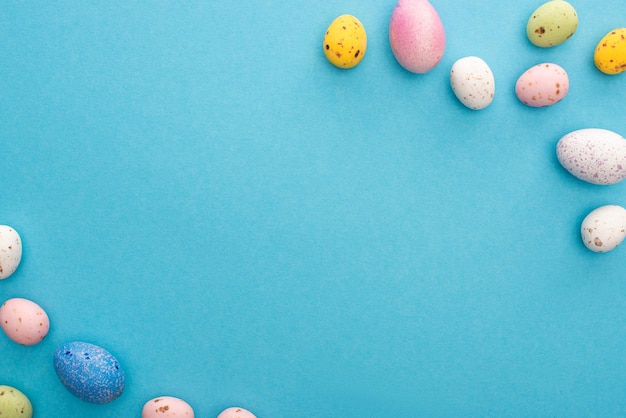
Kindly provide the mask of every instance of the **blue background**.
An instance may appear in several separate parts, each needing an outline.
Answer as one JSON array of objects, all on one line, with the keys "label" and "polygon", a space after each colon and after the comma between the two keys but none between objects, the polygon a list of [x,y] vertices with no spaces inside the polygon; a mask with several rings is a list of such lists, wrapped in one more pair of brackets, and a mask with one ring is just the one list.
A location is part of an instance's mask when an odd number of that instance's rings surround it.
[{"label": "blue background", "polygon": [[[433,1],[448,34],[444,60],[430,74],[416,75],[401,69],[392,55],[386,35],[395,0],[324,2],[291,0],[262,2],[156,1],[100,2],[3,2],[0,17],[0,134],[2,162],[0,224],[12,225],[22,235],[24,255],[17,273],[0,283],[1,298],[26,297],[40,304],[51,318],[51,332],[39,346],[22,347],[0,334],[0,383],[17,387],[30,397],[37,417],[138,417],[145,401],[160,395],[180,396],[192,405],[198,417],[212,417],[234,404],[251,410],[260,417],[626,416],[626,247],[601,255],[586,250],[579,236],[580,223],[588,212],[604,204],[626,205],[626,184],[594,187],[571,176],[557,162],[554,148],[559,138],[575,129],[598,127],[626,134],[626,77],[602,75],[593,64],[594,47],[609,30],[626,26],[624,1],[574,2],[581,23],[572,39],[554,49],[538,49],[525,38],[525,22],[541,2]],[[77,339],[107,347],[125,367],[128,385],[122,397],[108,405],[90,405],[75,398],[60,385],[51,363],[56,347]],[[477,54],[488,63],[496,76],[496,100],[484,111],[472,111],[459,104],[449,86],[449,69],[457,58]],[[571,86],[567,98],[551,108],[524,107],[514,95],[515,81],[529,66],[552,61],[568,70]],[[320,44],[331,20],[344,13],[356,15],[368,31],[368,50],[360,65],[348,71],[327,63]]]}]

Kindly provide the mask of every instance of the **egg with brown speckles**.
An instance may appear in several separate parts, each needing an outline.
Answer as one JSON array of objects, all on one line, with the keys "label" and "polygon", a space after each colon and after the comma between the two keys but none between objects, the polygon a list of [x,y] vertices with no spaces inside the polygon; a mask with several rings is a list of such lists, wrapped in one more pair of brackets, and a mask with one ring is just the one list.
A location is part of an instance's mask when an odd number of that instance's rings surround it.
[{"label": "egg with brown speckles", "polygon": [[617,205],[605,205],[594,210],[587,215],[582,222],[581,227],[581,234],[583,242],[588,249],[594,252],[606,252],[611,251],[621,244],[626,236],[626,209]]},{"label": "egg with brown speckles", "polygon": [[560,0],[552,0],[543,4],[534,11],[528,20],[526,30],[528,39],[536,46],[546,48],[555,46],[563,43],[575,34],[578,24],[578,16],[573,6],[566,1]]},{"label": "egg with brown speckles", "polygon": [[237,407],[231,407],[221,412],[218,416],[218,418],[257,418],[254,414],[247,410],[243,408]]},{"label": "egg with brown speckles", "polygon": [[574,176],[589,183],[600,185],[610,185],[618,183],[626,179],[626,139],[617,133],[609,130],[596,128],[587,128],[571,132],[563,136],[557,143],[556,152],[558,160],[562,166]]},{"label": "egg with brown speckles", "polygon": [[17,269],[21,261],[22,255],[22,245],[20,236],[14,228],[6,225],[0,225],[0,280],[5,279],[12,275]]},{"label": "egg with brown speckles", "polygon": [[27,299],[21,298],[11,298],[3,303],[0,307],[0,325],[7,336],[16,343],[27,346],[35,345],[41,342],[45,338],[49,331],[50,323],[48,316],[44,310],[36,303]]},{"label": "egg with brown speckles", "polygon": [[451,87],[455,95],[462,104],[473,110],[480,110],[485,108],[491,104],[493,100],[495,92],[495,81],[494,76],[490,68],[485,61],[475,55],[458,59],[453,65],[450,72],[450,79]]},{"label": "egg with brown speckles", "polygon": [[3,418],[31,418],[33,415],[33,408],[31,403],[24,393],[13,387],[4,385],[0,385],[0,416]]},{"label": "egg with brown speckles", "polygon": [[360,63],[364,57],[367,47],[367,37],[365,29],[362,23],[356,17],[346,14],[338,17],[333,21],[327,29],[323,42],[323,50],[325,55],[329,62],[338,67],[346,69],[354,67]]},{"label": "egg with brown speckles", "polygon": [[516,95],[521,102],[531,107],[544,107],[551,106],[563,100],[569,90],[569,78],[567,73],[563,68],[556,64],[552,63],[542,63],[534,66],[525,71],[518,79],[516,83],[515,90]]},{"label": "egg with brown speckles", "polygon": [[191,406],[186,402],[180,398],[169,396],[163,396],[161,397],[153,398],[144,404],[141,417],[144,418],[194,418],[194,412]]},{"label": "egg with brown speckles", "polygon": [[613,75],[626,71],[626,28],[619,28],[611,31],[603,37],[597,46],[594,55],[594,62],[597,68],[602,72],[606,74]]}]

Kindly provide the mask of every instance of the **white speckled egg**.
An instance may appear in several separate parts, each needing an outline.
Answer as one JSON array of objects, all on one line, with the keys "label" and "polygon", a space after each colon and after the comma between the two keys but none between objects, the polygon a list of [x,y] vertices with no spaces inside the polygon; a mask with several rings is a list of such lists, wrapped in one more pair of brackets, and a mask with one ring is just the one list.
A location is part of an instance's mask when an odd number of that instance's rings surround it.
[{"label": "white speckled egg", "polygon": [[0,280],[5,279],[12,275],[16,270],[20,263],[22,255],[22,246],[20,236],[14,229],[9,226],[4,225],[0,225]]},{"label": "white speckled egg", "polygon": [[191,406],[183,400],[175,397],[167,396],[160,397],[154,398],[144,404],[141,417],[144,418],[167,418],[171,417],[184,418],[194,418],[194,412]]},{"label": "white speckled egg", "polygon": [[218,416],[218,418],[256,418],[256,416],[249,411],[245,409],[238,407],[231,407],[221,412]]},{"label": "white speckled egg", "polygon": [[556,150],[558,160],[562,166],[574,176],[589,183],[601,185],[609,185],[618,183],[626,178],[626,140],[620,134],[604,129],[588,128],[571,132],[562,137],[557,144]]},{"label": "white speckled egg", "polygon": [[13,298],[4,302],[0,307],[0,325],[8,337],[15,342],[22,345],[31,346],[39,343],[45,338],[49,331],[50,323],[48,316],[44,310],[36,303],[24,298]]},{"label": "white speckled egg", "polygon": [[453,92],[462,104],[471,109],[476,110],[480,110],[485,108],[490,105],[493,100],[495,92],[495,81],[494,76],[490,68],[485,61],[478,57],[474,56],[469,56],[457,60],[453,65],[450,72],[450,81]]},{"label": "white speckled egg", "polygon": [[597,252],[607,252],[613,250],[623,241],[626,236],[626,209],[617,205],[605,205],[594,210],[585,217],[581,226],[581,231],[582,239],[586,247],[592,251]]}]

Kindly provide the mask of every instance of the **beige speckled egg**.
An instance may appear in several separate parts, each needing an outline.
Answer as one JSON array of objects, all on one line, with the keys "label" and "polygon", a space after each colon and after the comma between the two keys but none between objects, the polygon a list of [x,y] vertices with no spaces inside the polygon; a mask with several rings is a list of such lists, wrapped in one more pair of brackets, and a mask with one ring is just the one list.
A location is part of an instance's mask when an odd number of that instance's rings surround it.
[{"label": "beige speckled egg", "polygon": [[14,273],[20,264],[22,256],[22,246],[21,239],[16,230],[9,226],[5,225],[0,225],[0,279],[6,279]]},{"label": "beige speckled egg", "polygon": [[194,418],[194,412],[191,406],[183,400],[179,398],[168,396],[163,396],[161,397],[153,398],[144,404],[141,417],[144,418]]},{"label": "beige speckled egg", "polygon": [[28,346],[37,344],[43,340],[49,331],[50,324],[48,316],[44,310],[36,303],[24,298],[12,298],[3,303],[0,307],[0,325],[7,336],[16,343]]},{"label": "beige speckled egg", "polygon": [[626,236],[626,209],[617,205],[605,205],[594,210],[585,217],[581,226],[581,233],[583,242],[588,249],[595,252],[607,252],[613,250],[623,241]]},{"label": "beige speckled egg", "polygon": [[467,107],[474,110],[480,110],[485,108],[490,105],[493,100],[495,92],[495,81],[494,76],[490,68],[485,61],[478,57],[474,56],[469,56],[457,60],[453,65],[450,72],[450,81],[453,92],[460,102]]},{"label": "beige speckled egg", "polygon": [[221,412],[218,416],[218,418],[256,418],[256,416],[249,411],[245,409],[238,407],[231,407]]}]

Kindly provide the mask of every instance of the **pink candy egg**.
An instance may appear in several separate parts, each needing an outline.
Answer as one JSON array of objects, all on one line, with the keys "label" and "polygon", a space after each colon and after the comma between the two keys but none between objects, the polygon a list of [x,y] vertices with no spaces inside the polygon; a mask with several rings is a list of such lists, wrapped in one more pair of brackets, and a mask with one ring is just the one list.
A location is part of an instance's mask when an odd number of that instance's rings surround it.
[{"label": "pink candy egg", "polygon": [[218,418],[256,418],[256,416],[249,411],[245,409],[238,407],[231,407],[221,412],[218,416]]},{"label": "pink candy egg", "polygon": [[154,398],[144,404],[141,417],[144,418],[168,418],[172,417],[181,418],[194,418],[194,412],[191,406],[183,400],[175,397],[167,396],[160,397]]},{"label": "pink candy egg", "polygon": [[565,70],[561,67],[552,63],[542,63],[528,69],[519,77],[516,83],[515,91],[518,98],[522,103],[532,107],[544,107],[554,105],[563,99],[566,95],[569,89],[569,79]]},{"label": "pink candy egg", "polygon": [[0,325],[8,337],[15,342],[19,344],[29,346],[37,344],[43,340],[49,331],[50,324],[49,319],[45,311],[37,304],[29,300],[21,298],[14,298],[6,301],[0,308]]},{"label": "pink candy egg", "polygon": [[444,27],[437,12],[428,0],[399,0],[392,13],[389,29],[389,37],[391,48],[396,59],[402,67],[411,72],[423,74],[433,69],[441,60],[444,53],[446,42]]}]

